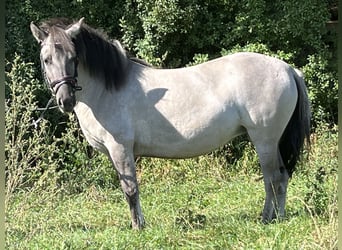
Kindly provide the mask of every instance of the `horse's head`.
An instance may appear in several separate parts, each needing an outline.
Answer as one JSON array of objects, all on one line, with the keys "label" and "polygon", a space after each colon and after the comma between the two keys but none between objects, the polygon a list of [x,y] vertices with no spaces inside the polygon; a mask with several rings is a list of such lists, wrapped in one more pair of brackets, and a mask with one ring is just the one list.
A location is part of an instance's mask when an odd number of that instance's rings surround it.
[{"label": "horse's head", "polygon": [[63,112],[71,112],[76,104],[75,92],[81,88],[77,86],[77,65],[78,61],[76,51],[74,45],[73,40],[80,32],[83,20],[83,18],[76,23],[65,29],[61,26],[55,25],[50,26],[48,29],[42,29],[31,23],[30,27],[33,35],[41,46],[41,50],[40,55],[42,67],[46,80],[52,92],[55,96],[58,105]]}]

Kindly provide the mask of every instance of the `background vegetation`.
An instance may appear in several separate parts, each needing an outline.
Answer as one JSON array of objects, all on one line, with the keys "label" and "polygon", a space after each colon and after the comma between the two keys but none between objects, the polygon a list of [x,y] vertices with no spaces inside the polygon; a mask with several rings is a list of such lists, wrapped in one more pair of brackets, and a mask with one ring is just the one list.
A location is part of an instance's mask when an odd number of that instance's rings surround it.
[{"label": "background vegetation", "polygon": [[[6,163],[6,215],[7,249],[32,248],[113,248],[205,248],[211,249],[232,246],[239,248],[332,248],[336,247],[337,209],[337,85],[336,32],[332,21],[337,19],[337,0],[272,1],[256,0],[183,0],[134,0],[100,1],[76,0],[69,2],[63,0],[45,1],[6,1],[6,143],[5,147]],[[41,76],[38,47],[28,27],[31,21],[39,22],[43,19],[62,16],[77,20],[84,15],[89,25],[101,29],[111,37],[120,40],[131,54],[144,59],[155,66],[167,68],[187,66],[200,63],[219,56],[241,51],[254,51],[278,57],[300,69],[304,72],[312,107],[312,149],[298,169],[291,182],[288,205],[289,219],[284,222],[266,227],[257,221],[263,198],[262,182],[256,181],[260,174],[257,158],[252,145],[243,138],[239,138],[210,154],[198,158],[178,161],[153,159],[137,159],[139,179],[141,185],[143,207],[149,225],[143,233],[132,233],[127,224],[129,215],[114,172],[107,159],[90,148],[84,139],[74,115],[64,115],[57,111],[49,111],[37,128],[32,124],[40,115],[39,107],[44,107],[50,97]]]}]

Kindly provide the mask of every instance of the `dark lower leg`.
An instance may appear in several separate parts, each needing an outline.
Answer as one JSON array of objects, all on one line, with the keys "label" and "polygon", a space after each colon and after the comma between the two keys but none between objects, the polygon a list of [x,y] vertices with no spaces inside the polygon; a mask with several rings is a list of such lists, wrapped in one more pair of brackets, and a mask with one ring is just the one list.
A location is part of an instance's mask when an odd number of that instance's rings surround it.
[{"label": "dark lower leg", "polygon": [[139,199],[139,193],[137,189],[136,192],[132,193],[125,193],[126,199],[129,205],[130,210],[131,214],[132,226],[133,229],[142,229],[144,226],[144,219],[141,210]]}]

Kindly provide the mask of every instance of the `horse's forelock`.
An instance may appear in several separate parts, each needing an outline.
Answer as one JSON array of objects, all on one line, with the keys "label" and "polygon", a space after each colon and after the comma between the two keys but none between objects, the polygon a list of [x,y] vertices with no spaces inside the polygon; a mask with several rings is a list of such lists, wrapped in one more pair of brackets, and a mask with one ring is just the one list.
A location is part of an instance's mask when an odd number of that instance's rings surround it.
[{"label": "horse's forelock", "polygon": [[70,52],[70,51],[74,52],[75,48],[74,49],[74,44],[72,40],[61,28],[53,26],[50,30],[50,35],[52,40],[55,45],[56,48],[61,48],[66,52]]},{"label": "horse's forelock", "polygon": [[64,18],[58,18],[54,19],[51,19],[47,20],[42,23],[41,22],[40,29],[41,29],[47,33],[50,40],[49,42],[54,44],[58,47],[62,47],[66,52],[73,51],[74,49],[74,45],[71,39],[67,35],[64,31],[66,29],[72,24],[71,20]]}]

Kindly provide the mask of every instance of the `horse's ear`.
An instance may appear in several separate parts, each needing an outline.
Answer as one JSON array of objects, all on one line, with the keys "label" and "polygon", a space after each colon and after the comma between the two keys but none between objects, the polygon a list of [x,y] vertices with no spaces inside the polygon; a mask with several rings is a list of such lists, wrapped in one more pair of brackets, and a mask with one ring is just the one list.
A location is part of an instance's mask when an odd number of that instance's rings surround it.
[{"label": "horse's ear", "polygon": [[83,23],[84,19],[84,17],[82,17],[78,22],[74,24],[66,30],[66,33],[70,35],[73,39],[74,38],[80,33],[81,27]]},{"label": "horse's ear", "polygon": [[30,27],[32,33],[35,38],[40,44],[47,38],[48,34],[35,25],[33,22],[31,22]]}]

